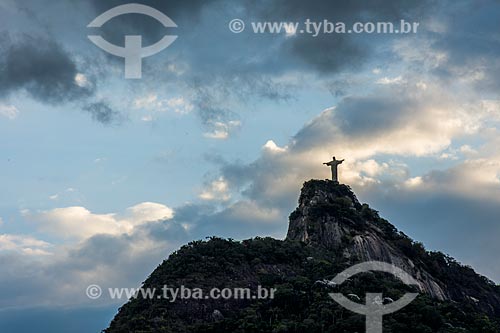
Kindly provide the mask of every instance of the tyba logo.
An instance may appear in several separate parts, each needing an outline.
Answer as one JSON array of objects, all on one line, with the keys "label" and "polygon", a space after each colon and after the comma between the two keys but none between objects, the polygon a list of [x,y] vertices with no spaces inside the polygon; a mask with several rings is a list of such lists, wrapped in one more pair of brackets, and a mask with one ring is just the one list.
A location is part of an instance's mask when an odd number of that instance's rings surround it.
[{"label": "tyba logo", "polygon": [[[88,38],[96,45],[105,51],[116,56],[125,58],[125,78],[130,79],[140,79],[142,76],[142,58],[151,56],[161,51],[174,42],[177,36],[166,35],[159,41],[152,45],[146,47],[142,47],[142,36],[138,35],[126,35],[124,47],[112,44],[107,41],[102,37],[97,35],[89,35]],[[178,27],[167,15],[151,7],[140,4],[125,4],[113,8],[103,13],[94,19],[87,27],[92,28],[100,27],[105,23],[115,17],[127,14],[141,14],[149,16],[156,19],[165,27]]]},{"label": "tyba logo", "polygon": [[[406,293],[398,300],[388,304],[384,304],[381,293],[366,293],[365,304],[356,303],[350,300],[340,293],[330,293],[329,295],[338,303],[345,308],[353,312],[366,316],[366,333],[382,333],[382,319],[383,315],[395,312],[410,304],[418,295],[418,293]],[[360,273],[364,273],[372,271],[379,271],[389,273],[398,278],[407,285],[413,285],[418,287],[419,283],[410,275],[401,269],[393,265],[387,263],[375,261],[370,261],[355,265],[337,275],[332,281],[336,285],[340,285],[348,279],[353,276]]]}]

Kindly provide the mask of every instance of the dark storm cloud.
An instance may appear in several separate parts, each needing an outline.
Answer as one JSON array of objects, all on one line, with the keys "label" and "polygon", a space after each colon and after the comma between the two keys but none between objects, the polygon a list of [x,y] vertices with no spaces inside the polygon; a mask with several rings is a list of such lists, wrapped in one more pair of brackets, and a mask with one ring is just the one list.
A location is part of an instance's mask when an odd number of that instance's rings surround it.
[{"label": "dark storm cloud", "polygon": [[358,194],[363,200],[369,202],[372,207],[381,212],[381,216],[388,219],[399,228],[416,240],[424,243],[428,249],[442,251],[473,267],[479,272],[498,282],[500,278],[500,270],[498,264],[497,254],[500,250],[500,244],[497,239],[499,231],[498,219],[493,218],[500,215],[500,207],[495,199],[487,200],[480,194],[488,190],[478,185],[470,187],[477,192],[477,196],[462,196],[458,193],[451,193],[446,189],[451,185],[446,175],[439,171],[441,180],[439,186],[423,192],[418,190],[406,190],[401,187],[388,186],[383,183],[374,188],[360,190]]},{"label": "dark storm cloud", "polygon": [[408,92],[398,88],[392,88],[387,90],[382,89],[376,94],[365,96],[352,96],[343,98],[333,110],[321,114],[308,124],[307,124],[294,136],[295,142],[294,149],[299,150],[304,150],[314,148],[321,142],[331,142],[332,139],[340,134],[344,134],[354,138],[375,137],[378,135],[399,127],[405,123],[409,123],[418,118],[422,102],[408,95]]},{"label": "dark storm cloud", "polygon": [[[164,221],[148,222],[143,225],[135,227],[133,232],[129,234],[111,235],[101,234],[93,236],[83,242],[80,246],[69,251],[67,260],[54,267],[55,274],[77,274],[82,272],[95,270],[96,266],[109,267],[115,267],[117,272],[127,272],[126,276],[120,277],[130,285],[135,285],[140,281],[160,262],[172,251],[182,244],[191,240],[185,229],[175,221],[166,220]],[[156,244],[155,250],[150,251],[133,251],[143,243]],[[72,276],[66,276],[67,280],[71,280]]]},{"label": "dark storm cloud", "polygon": [[117,236],[103,234],[101,235],[96,235],[86,240],[85,241],[82,246],[77,249],[70,251],[69,256],[68,266],[65,267],[65,270],[69,271],[76,268],[82,270],[90,270],[94,268],[97,262],[101,265],[114,265],[117,259],[119,258],[128,251],[133,240],[131,236],[125,234]]},{"label": "dark storm cloud", "polygon": [[[289,1],[280,0],[274,1],[247,2],[247,9],[251,16],[261,20],[293,22],[303,22],[307,19],[316,22],[321,22],[326,19],[331,22],[344,22],[348,26],[356,22],[380,21],[385,22],[398,22],[401,18],[410,21],[419,21],[427,11],[432,10],[433,4],[429,1],[418,1],[414,0],[404,1],[350,1],[346,0],[336,1],[323,1],[317,0],[309,1],[293,0]],[[290,38],[283,44],[282,52],[298,58],[310,66],[321,74],[335,73],[347,69],[354,69],[360,66],[373,55],[374,47],[383,42],[387,41],[387,36],[373,34],[369,36],[346,34],[319,34],[316,38],[306,34],[298,34],[292,38]]]},{"label": "dark storm cloud", "polygon": [[252,11],[260,14],[265,18],[272,19],[276,18],[285,19],[295,19],[316,18],[320,17],[336,19],[352,20],[355,17],[364,17],[365,19],[378,18],[383,18],[389,20],[396,20],[400,18],[408,18],[415,14],[429,10],[432,1],[406,0],[402,1],[388,0],[356,1],[344,0],[330,1],[314,0],[310,1],[292,0],[278,0],[270,2],[263,0],[258,1],[247,1],[248,8],[253,8]]},{"label": "dark storm cloud", "polygon": [[368,57],[371,52],[368,47],[360,42],[355,42],[351,39],[344,37],[333,38],[325,35],[315,38],[299,37],[292,41],[288,51],[303,60],[321,73],[333,73],[348,68],[352,69],[362,65],[363,61]]},{"label": "dark storm cloud", "polygon": [[457,2],[455,6],[447,9],[451,9],[450,15],[442,18],[443,22],[449,27],[443,32],[438,32],[437,38],[433,46],[438,49],[450,51],[448,62],[458,65],[482,56],[493,57],[497,57],[500,51],[500,23],[498,19],[500,12],[500,3],[497,1],[487,1],[475,2],[463,1]]},{"label": "dark storm cloud", "polygon": [[76,78],[79,73],[78,66],[72,55],[68,52],[58,43],[52,40],[41,37],[37,38],[26,35],[19,39],[11,39],[5,36],[0,42],[0,98],[7,98],[16,92],[23,91],[36,100],[45,103],[53,105],[62,105],[69,102],[80,102],[84,111],[89,112],[94,120],[103,124],[108,125],[119,121],[121,115],[109,105],[103,102],[90,102],[95,92],[95,86],[93,74],[88,75],[93,79],[86,77],[84,82],[79,85]]},{"label": "dark storm cloud", "polygon": [[70,54],[54,41],[26,36],[18,42],[9,42],[5,39],[2,45],[2,57],[0,61],[0,96],[6,96],[18,90],[23,89],[34,98],[40,101],[53,104],[58,104],[70,100],[78,99],[89,96],[93,93],[92,88],[78,86],[74,78],[78,72],[77,67]]},{"label": "dark storm cloud", "polygon": [[[233,17],[239,17],[247,21],[266,21],[303,22],[306,18],[319,23],[325,19],[331,22],[343,22],[350,24],[359,21],[365,22],[378,20],[394,22],[404,19],[417,21],[432,7],[429,1],[326,1],[315,0],[311,1],[245,1],[237,2],[226,0],[196,1],[174,1],[142,0],[137,2],[147,5],[162,11],[178,23],[178,27],[172,31],[184,38],[188,38],[193,42],[199,38],[200,43],[193,43],[186,55],[194,60],[210,63],[217,66],[216,71],[228,65],[228,58],[235,54],[239,58],[249,49],[259,53],[259,63],[239,63],[244,67],[254,72],[258,69],[272,71],[277,68],[286,68],[287,64],[296,70],[297,62],[286,57],[292,57],[322,74],[359,66],[369,57],[373,46],[382,41],[383,37],[372,35],[368,39],[346,34],[321,34],[315,38],[305,34],[299,34],[282,42],[283,35],[271,36],[256,33],[253,37],[249,31],[238,37],[240,42],[250,43],[245,47],[237,47],[238,41],[231,36],[227,29],[227,24]],[[147,42],[155,42],[165,34],[165,27],[144,15],[128,15],[128,17],[114,18],[115,22],[102,28],[103,34],[114,41],[123,43],[123,35],[133,33],[141,33]],[[109,1],[91,0],[96,15],[125,2],[117,0]],[[213,47],[209,53],[203,52],[196,56],[197,48],[203,45],[207,38],[214,40]],[[225,49],[231,49],[231,55],[216,46],[222,40],[226,40]],[[265,54],[268,49],[272,49],[272,54]],[[211,60],[214,55],[221,58]],[[208,26],[201,23],[210,22]],[[240,71],[246,71],[240,67]]]},{"label": "dark storm cloud", "polygon": [[251,103],[251,97],[272,100],[278,102],[285,101],[289,101],[294,99],[295,88],[293,84],[274,82],[273,78],[264,74],[244,73],[221,73],[217,74],[205,73],[196,73],[192,76],[186,78],[187,90],[190,101],[194,106],[203,125],[210,130],[217,130],[217,124],[240,120],[240,114],[231,108],[236,104],[241,103]]},{"label": "dark storm cloud", "polygon": [[451,82],[458,76],[470,76],[474,74],[468,71],[475,71],[483,76],[474,84],[480,91],[485,89],[497,93],[500,85],[500,64],[497,59],[500,52],[500,22],[498,18],[500,14],[500,2],[492,0],[475,2],[467,1],[459,1],[450,6],[443,6],[437,15],[436,19],[446,26],[446,30],[436,32],[429,37],[433,40],[432,48],[438,51],[445,51],[447,56],[444,62],[437,67],[435,73],[446,80]]},{"label": "dark storm cloud", "polygon": [[[216,2],[218,0],[171,0],[167,1],[161,0],[138,0],[133,3],[137,3],[151,6],[172,16],[185,15],[194,18],[199,15],[200,12],[204,7]],[[98,13],[103,12],[119,5],[130,3],[122,0],[109,0],[105,1],[93,0],[89,1]]]},{"label": "dark storm cloud", "polygon": [[118,124],[122,119],[122,115],[117,111],[112,108],[108,103],[101,101],[95,102],[84,106],[83,110],[89,113],[92,117],[92,119],[105,125]]},{"label": "dark storm cloud", "polygon": [[[285,235],[288,223],[287,218],[288,212],[284,214],[277,214],[267,217],[263,220],[259,220],[261,214],[270,214],[272,210],[257,211],[257,209],[262,209],[262,207],[257,207],[250,201],[240,201],[215,214],[206,217],[198,223],[194,231],[199,238],[214,236],[241,240],[260,236],[261,237],[271,236],[281,238]],[[248,214],[247,210],[253,210],[253,214]]]},{"label": "dark storm cloud", "polygon": [[150,239],[159,242],[167,240],[175,241],[177,243],[184,243],[190,240],[190,238],[185,228],[180,224],[191,220],[184,220],[184,221],[174,218],[174,220],[151,222],[145,225],[136,227],[137,231],[146,235]]},{"label": "dark storm cloud", "polygon": [[[166,33],[166,28],[154,19],[143,15],[126,15],[123,17],[114,17],[112,23],[106,24],[100,29],[104,38],[114,43],[123,43],[125,34],[139,34],[143,36],[145,43],[154,43]],[[206,0],[202,1],[192,0],[175,0],[171,1],[153,0],[138,0],[133,3],[143,4],[154,8],[164,13],[177,23],[179,27],[168,31],[173,34],[177,34],[195,26],[200,16],[203,9],[218,1],[219,0]],[[106,1],[94,0],[89,1],[94,11],[95,15],[99,15],[104,12],[117,6],[127,4],[127,1],[117,0],[110,0]]]},{"label": "dark storm cloud", "polygon": [[[279,79],[288,73],[310,73],[323,76],[359,69],[374,55],[375,47],[387,41],[389,37],[372,35],[368,36],[333,34],[321,34],[315,37],[305,34],[287,38],[282,34],[254,34],[249,31],[236,35],[228,31],[227,23],[235,17],[244,18],[250,31],[250,21],[293,21],[302,22],[307,18],[318,23],[326,19],[332,22],[345,22],[349,24],[358,21],[378,20],[395,22],[401,19],[417,20],[431,8],[426,1],[377,1],[364,3],[348,1],[243,1],[237,2],[225,0],[199,1],[164,1],[142,0],[137,3],[148,5],[165,13],[177,23],[178,27],[167,29],[153,19],[143,15],[126,15],[116,18],[99,29],[99,33],[111,42],[122,46],[125,34],[142,34],[145,46],[153,43],[166,34],[174,34],[180,36],[162,56],[164,69],[169,64],[187,63],[187,71],[179,76],[144,65],[145,76],[163,84],[172,84],[179,81],[191,91],[193,102],[204,125],[210,127],[213,123],[235,119],[234,112],[228,105],[230,101],[243,102],[250,98],[255,98],[279,101],[292,99],[296,88],[305,83]],[[90,4],[95,16],[125,2],[117,0],[109,1],[91,0]],[[109,56],[112,61],[123,61],[119,58]]]},{"label": "dark storm cloud", "polygon": [[[125,15],[114,19],[97,30],[106,39],[118,45],[123,44],[124,34],[139,34],[143,36],[144,45],[150,45],[166,34],[178,35],[179,37],[171,47],[159,57],[150,60],[163,62],[159,66],[148,66],[149,59],[144,59],[143,77],[166,86],[173,85],[177,88],[182,87],[195,107],[203,125],[209,129],[214,130],[214,124],[236,120],[240,118],[230,106],[231,102],[243,102],[253,97],[275,100],[286,100],[291,98],[292,92],[289,84],[275,82],[272,72],[281,67],[280,60],[259,39],[254,39],[250,45],[245,38],[240,38],[229,32],[226,22],[231,16],[236,4],[217,0],[212,1],[139,1],[138,3],[148,5],[163,12],[176,22],[177,28],[166,29],[158,22],[144,15]],[[95,16],[117,5],[123,4],[122,1],[96,1],[90,1]],[[255,61],[254,57],[249,57],[248,49],[255,49],[264,60]],[[182,68],[182,75],[163,70],[170,65]],[[122,63],[123,59],[109,56],[110,60]],[[228,37],[233,39],[228,42]]]},{"label": "dark storm cloud", "polygon": [[417,102],[406,97],[402,98],[398,96],[391,98],[387,96],[368,96],[366,97],[348,97],[342,100],[338,105],[335,113],[336,117],[335,122],[346,132],[354,136],[363,135],[372,135],[385,130],[399,125],[408,119],[412,110]]},{"label": "dark storm cloud", "polygon": [[214,122],[218,122],[230,120],[232,118],[236,117],[236,114],[227,108],[227,101],[221,96],[228,96],[224,84],[215,87],[207,85],[205,79],[203,81],[196,79],[193,85],[193,103],[197,106],[199,115],[203,124],[210,127]]},{"label": "dark storm cloud", "polygon": [[[273,208],[279,209],[287,215],[293,209],[298,197],[298,192],[293,190],[289,191],[284,190],[278,191],[269,184],[278,183],[284,176],[283,170],[287,170],[291,167],[286,159],[282,159],[277,156],[262,154],[260,158],[248,164],[237,162],[220,162],[220,172],[231,188],[238,189],[245,198],[257,203],[260,207],[268,209]],[[283,180],[284,184],[291,179]],[[298,183],[302,182],[299,179]]]}]

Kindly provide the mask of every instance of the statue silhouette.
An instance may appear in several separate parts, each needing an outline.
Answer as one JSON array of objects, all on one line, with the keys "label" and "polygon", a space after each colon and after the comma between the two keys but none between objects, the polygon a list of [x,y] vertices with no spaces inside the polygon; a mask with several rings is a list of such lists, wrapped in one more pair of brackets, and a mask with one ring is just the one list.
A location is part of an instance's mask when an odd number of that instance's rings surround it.
[{"label": "statue silhouette", "polygon": [[345,160],[336,160],[335,156],[333,156],[332,161],[323,163],[323,164],[331,167],[332,176],[332,180],[336,182],[338,182],[338,172],[337,168],[339,164],[340,164]]}]

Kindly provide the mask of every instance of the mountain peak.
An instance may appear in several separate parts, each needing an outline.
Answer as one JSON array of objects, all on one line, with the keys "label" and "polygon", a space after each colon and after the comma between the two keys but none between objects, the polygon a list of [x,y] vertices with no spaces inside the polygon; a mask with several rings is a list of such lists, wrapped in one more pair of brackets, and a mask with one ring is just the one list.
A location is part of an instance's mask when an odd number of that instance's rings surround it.
[{"label": "mountain peak", "polygon": [[328,179],[324,180],[311,179],[311,180],[305,182],[303,186],[299,200],[299,207],[303,205],[314,203],[329,202],[338,198],[346,198],[351,200],[355,206],[360,206],[359,202],[355,195],[349,186]]},{"label": "mountain peak", "polygon": [[[299,199],[299,204],[295,211],[291,213],[289,227],[287,235],[287,240],[298,240],[309,244],[313,244],[330,248],[337,248],[342,246],[342,238],[345,234],[350,233],[350,229],[360,230],[367,221],[366,210],[367,206],[362,206],[349,186],[330,180],[310,180],[304,183]],[[376,215],[376,211],[370,211],[370,213]]]},{"label": "mountain peak", "polygon": [[[132,298],[120,310],[105,333],[136,332],[211,332],[270,332],[325,332],[325,327],[330,327],[330,331],[359,332],[364,329],[363,323],[358,325],[353,316],[329,299],[328,293],[332,287],[330,279],[351,265],[367,261],[381,261],[401,268],[416,280],[421,294],[414,303],[393,316],[393,321],[384,323],[391,332],[500,332],[500,287],[443,253],[426,251],[421,243],[415,242],[397,229],[366,204],[361,204],[349,186],[330,180],[311,180],[304,183],[297,208],[290,216],[288,235],[284,241],[259,237],[239,242],[214,237],[206,241],[195,241],[179,249],[158,267],[144,283],[143,287],[159,291],[164,286],[180,286],[187,285],[205,290],[247,286],[276,288],[276,298],[268,300],[242,299],[187,299],[175,302],[165,299]],[[370,285],[378,291],[385,286],[389,296],[395,299],[407,291],[386,277],[372,274],[364,277],[354,278],[346,287],[360,299]]]}]

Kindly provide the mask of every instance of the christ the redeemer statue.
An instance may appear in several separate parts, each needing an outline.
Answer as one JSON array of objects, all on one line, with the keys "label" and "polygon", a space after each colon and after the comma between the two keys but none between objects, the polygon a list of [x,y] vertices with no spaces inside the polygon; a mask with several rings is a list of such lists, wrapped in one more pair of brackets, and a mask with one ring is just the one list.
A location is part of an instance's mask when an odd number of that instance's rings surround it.
[{"label": "christ the redeemer statue", "polygon": [[331,167],[332,176],[332,180],[336,182],[338,182],[338,175],[337,166],[343,162],[345,160],[336,160],[335,155],[332,159],[332,161],[323,163],[324,164]]}]

